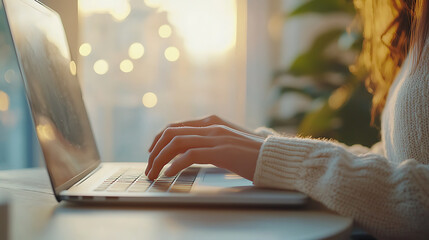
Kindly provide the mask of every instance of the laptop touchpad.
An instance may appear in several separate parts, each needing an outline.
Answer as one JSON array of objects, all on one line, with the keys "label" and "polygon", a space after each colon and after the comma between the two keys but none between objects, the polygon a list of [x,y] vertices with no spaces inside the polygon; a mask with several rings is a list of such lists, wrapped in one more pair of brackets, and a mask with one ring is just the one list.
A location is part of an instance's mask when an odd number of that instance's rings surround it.
[{"label": "laptop touchpad", "polygon": [[203,168],[204,174],[202,178],[198,183],[198,185],[209,186],[215,186],[224,188],[227,187],[250,186],[254,185],[252,183],[252,182],[246,179],[241,177],[238,175],[227,170],[222,169],[218,168]]}]

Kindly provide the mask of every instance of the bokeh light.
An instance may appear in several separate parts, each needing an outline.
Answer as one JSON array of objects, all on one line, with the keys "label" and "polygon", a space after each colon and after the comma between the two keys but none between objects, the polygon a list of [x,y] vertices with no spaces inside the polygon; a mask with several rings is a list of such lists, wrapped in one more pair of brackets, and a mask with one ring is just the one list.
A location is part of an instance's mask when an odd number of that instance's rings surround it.
[{"label": "bokeh light", "polygon": [[134,67],[132,62],[130,60],[126,59],[122,61],[121,60],[120,67],[121,71],[127,73],[131,72],[132,71]]},{"label": "bokeh light", "polygon": [[90,55],[91,51],[92,53],[92,48],[90,44],[88,43],[85,43],[81,44],[81,45],[79,49],[79,53],[83,56],[87,56]]},{"label": "bokeh light", "polygon": [[0,111],[8,111],[10,102],[9,103],[9,98],[8,94],[0,90]]},{"label": "bokeh light", "polygon": [[169,47],[165,50],[164,54],[166,59],[171,62],[177,61],[180,56],[180,54],[179,50],[175,47]]},{"label": "bokeh light", "polygon": [[161,0],[144,0],[145,5],[152,8],[159,8],[161,5]]},{"label": "bokeh light", "polygon": [[142,102],[144,106],[148,108],[152,108],[156,105],[158,100],[157,101],[157,96],[153,92],[149,92],[145,94],[144,94],[142,98]]},{"label": "bokeh light", "polygon": [[75,76],[77,72],[77,70],[76,63],[73,61],[71,61],[70,64],[70,71],[73,76]]},{"label": "bokeh light", "polygon": [[94,63],[93,68],[96,73],[100,75],[103,75],[108,72],[109,68],[109,66],[106,60],[102,59],[100,59]]},{"label": "bokeh light", "polygon": [[9,83],[13,82],[14,81],[18,80],[18,76],[14,70],[13,69],[9,69],[5,72],[4,77],[5,81]]},{"label": "bokeh light", "polygon": [[172,32],[172,30],[170,26],[166,24],[165,24],[161,26],[160,27],[158,31],[160,37],[163,38],[167,38],[171,36]]},{"label": "bokeh light", "polygon": [[128,50],[128,54],[131,59],[137,59],[141,58],[144,54],[144,46],[140,43],[136,42],[132,44],[131,44]]}]

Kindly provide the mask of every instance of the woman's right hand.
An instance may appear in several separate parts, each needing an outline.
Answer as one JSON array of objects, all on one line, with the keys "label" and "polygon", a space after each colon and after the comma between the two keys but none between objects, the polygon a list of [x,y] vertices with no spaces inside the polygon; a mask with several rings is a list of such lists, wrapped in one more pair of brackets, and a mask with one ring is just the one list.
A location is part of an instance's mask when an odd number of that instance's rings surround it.
[{"label": "woman's right hand", "polygon": [[176,123],[173,123],[169,125],[158,134],[156,136],[153,142],[148,151],[151,152],[163,133],[167,128],[178,127],[205,127],[215,125],[221,125],[226,126],[241,133],[243,133],[248,134],[250,138],[251,137],[262,138],[262,137],[252,132],[227,121],[215,115],[212,115],[198,120],[194,120]]}]

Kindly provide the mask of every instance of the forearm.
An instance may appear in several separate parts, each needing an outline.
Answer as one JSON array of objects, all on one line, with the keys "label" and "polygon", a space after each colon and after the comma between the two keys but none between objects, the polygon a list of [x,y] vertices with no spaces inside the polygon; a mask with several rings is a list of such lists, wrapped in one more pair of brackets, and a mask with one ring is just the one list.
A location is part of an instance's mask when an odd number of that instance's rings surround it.
[{"label": "forearm", "polygon": [[358,155],[346,150],[343,146],[336,143],[309,139],[269,137],[261,148],[254,177],[254,185],[261,186],[298,190],[321,202],[329,208],[343,215],[350,216],[359,224],[377,237],[388,238],[402,238],[406,237],[421,238],[429,235],[427,223],[429,222],[429,167],[412,160],[408,160],[399,165],[392,164],[381,155],[371,154]]}]

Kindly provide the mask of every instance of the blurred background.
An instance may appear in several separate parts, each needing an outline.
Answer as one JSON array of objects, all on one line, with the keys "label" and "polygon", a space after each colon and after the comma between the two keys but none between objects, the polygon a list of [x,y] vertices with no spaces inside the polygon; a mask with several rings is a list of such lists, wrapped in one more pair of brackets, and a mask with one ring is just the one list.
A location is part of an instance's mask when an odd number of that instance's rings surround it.
[{"label": "blurred background", "polygon": [[[148,148],[154,136],[169,123],[202,117],[214,114],[251,129],[261,126],[268,126],[285,133],[306,136],[334,138],[349,145],[358,143],[369,146],[378,141],[378,130],[370,126],[370,95],[363,86],[366,72],[354,65],[361,49],[362,39],[360,23],[351,0],[272,0],[266,1],[230,0],[45,0],[43,2],[59,13],[65,27],[73,61],[69,67],[78,74],[95,136],[103,161],[146,161]],[[0,169],[8,169],[43,166],[43,158],[35,134],[4,13],[2,6],[0,12]]]}]

